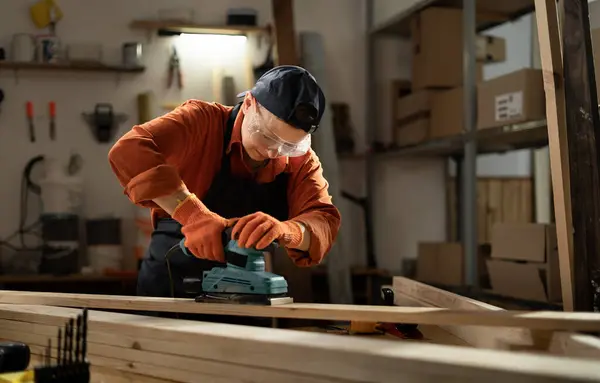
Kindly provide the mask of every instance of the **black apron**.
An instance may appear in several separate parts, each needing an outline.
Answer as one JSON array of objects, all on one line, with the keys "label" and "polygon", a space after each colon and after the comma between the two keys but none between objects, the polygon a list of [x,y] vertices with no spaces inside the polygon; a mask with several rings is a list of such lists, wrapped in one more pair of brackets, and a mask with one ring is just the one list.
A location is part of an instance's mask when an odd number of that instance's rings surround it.
[{"label": "black apron", "polygon": [[[237,177],[231,174],[229,156],[225,153],[232,135],[233,126],[241,105],[241,103],[233,108],[224,128],[223,152],[220,170],[214,178],[208,191],[202,201],[211,211],[220,215],[225,218],[241,217],[256,212],[261,211],[283,221],[288,219],[287,184],[289,175],[285,172],[278,175],[272,182],[261,184],[250,178]],[[137,294],[141,296],[171,297],[171,281],[169,277],[165,256],[169,250],[183,238],[180,224],[171,218],[157,220],[156,227],[152,234],[148,251],[142,261],[138,275]],[[169,263],[175,297],[184,297],[183,278],[188,277],[202,278],[202,272],[225,264],[185,256],[181,250],[177,249],[170,254]]]}]

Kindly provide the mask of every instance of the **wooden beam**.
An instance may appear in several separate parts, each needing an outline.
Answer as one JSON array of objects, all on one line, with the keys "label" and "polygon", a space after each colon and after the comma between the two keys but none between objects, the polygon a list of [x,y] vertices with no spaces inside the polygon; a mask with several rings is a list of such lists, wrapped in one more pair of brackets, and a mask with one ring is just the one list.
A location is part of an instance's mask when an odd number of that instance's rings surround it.
[{"label": "wooden beam", "polygon": [[584,0],[564,1],[564,21],[562,34],[567,132],[570,166],[574,247],[573,269],[574,285],[574,309],[584,311],[600,311],[600,141],[600,117],[598,111],[598,102],[589,20],[588,2]]},{"label": "wooden beam", "polygon": [[299,65],[298,51],[297,49],[293,11],[293,0],[272,0],[272,9],[274,21],[277,58],[276,59],[277,65]]},{"label": "wooden beam", "polygon": [[[404,277],[393,277],[393,288],[395,295],[395,305],[402,305],[408,299],[428,307],[439,307],[458,310],[493,311],[503,311],[502,308],[462,296]],[[515,345],[520,348],[547,349],[547,344],[540,342],[540,334],[535,333],[528,329],[520,328],[499,327],[494,328],[481,326],[441,326],[446,330],[475,347],[506,350],[513,349]]]},{"label": "wooden beam", "polygon": [[457,310],[441,308],[326,304],[310,304],[294,303],[275,306],[266,306],[202,303],[197,303],[190,299],[102,295],[96,294],[79,294],[11,291],[2,290],[0,294],[0,303],[27,304],[124,310],[129,311],[149,311],[261,317],[327,320],[339,320],[373,322],[411,323],[441,325],[475,325],[479,326],[522,327],[545,330],[590,331],[600,331],[600,313],[568,313],[548,311],[503,311]]},{"label": "wooden beam", "polygon": [[[90,345],[90,360],[100,366],[125,371],[131,371],[181,382],[208,381],[221,382],[242,382],[275,381],[284,373],[292,377],[290,382],[375,382],[401,381],[409,383],[439,381],[455,383],[469,381],[504,382],[508,381],[529,382],[587,382],[600,381],[600,367],[597,362],[567,358],[419,343],[381,340],[288,330],[198,322],[106,312],[89,311],[89,331],[96,335]],[[0,309],[0,324],[20,326],[19,331],[0,329],[0,337],[18,341],[27,338],[35,344],[45,345],[44,339],[53,326],[62,325],[66,319],[78,314],[78,310],[44,306],[2,305]],[[164,368],[168,361],[176,362],[169,369]]]},{"label": "wooden beam", "polygon": [[556,332],[551,341],[549,349],[550,353],[569,357],[594,359],[600,362],[600,338],[585,334],[578,334],[562,332]]},{"label": "wooden beam", "polygon": [[565,98],[563,82],[562,58],[556,4],[555,0],[535,0],[535,5],[538,34],[539,46],[546,99],[546,109],[551,171],[558,250],[563,306],[565,311],[573,311],[573,277],[572,273],[573,253],[573,234],[569,158],[569,150],[567,140],[565,109]]}]

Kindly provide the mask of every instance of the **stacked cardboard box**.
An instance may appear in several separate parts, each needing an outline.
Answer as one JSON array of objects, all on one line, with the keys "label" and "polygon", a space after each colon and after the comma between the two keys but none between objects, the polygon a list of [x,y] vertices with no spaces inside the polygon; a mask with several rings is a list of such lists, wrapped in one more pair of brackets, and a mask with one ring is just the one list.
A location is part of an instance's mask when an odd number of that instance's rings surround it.
[{"label": "stacked cardboard box", "polygon": [[491,257],[487,262],[492,290],[498,294],[511,297],[536,301],[557,302],[561,301],[561,288],[558,261],[556,230],[554,225],[531,223],[498,223],[492,227],[491,246]]},{"label": "stacked cardboard box", "polygon": [[[462,244],[459,242],[421,242],[418,246],[418,252],[416,270],[416,279],[422,282],[446,286],[460,286],[465,284],[464,270],[465,268],[465,258]],[[479,249],[478,270],[478,277],[480,286],[486,289],[489,285],[489,277],[487,272],[486,261],[489,257],[490,253],[490,249],[489,245],[480,245]]]},{"label": "stacked cardboard box", "polygon": [[477,101],[478,129],[483,129],[530,121],[545,119],[545,95],[543,83],[542,71],[537,69],[525,68],[478,84]]},{"label": "stacked cardboard box", "polygon": [[[412,79],[411,94],[398,99],[394,98],[395,141],[398,146],[405,146],[419,143],[432,139],[460,134],[463,129],[463,15],[461,9],[438,7],[430,7],[418,13],[411,21]],[[505,39],[488,36],[478,36],[476,56],[478,61],[476,76],[478,82],[483,80],[483,62],[503,61],[505,57]]]}]

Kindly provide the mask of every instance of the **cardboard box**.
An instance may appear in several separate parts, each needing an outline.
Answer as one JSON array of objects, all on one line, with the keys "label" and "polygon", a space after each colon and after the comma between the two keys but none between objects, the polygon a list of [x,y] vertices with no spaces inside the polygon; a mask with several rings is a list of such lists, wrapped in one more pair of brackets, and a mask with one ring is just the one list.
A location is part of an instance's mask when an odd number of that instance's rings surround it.
[{"label": "cardboard box", "polygon": [[432,104],[432,99],[435,94],[441,92],[438,90],[430,90],[424,89],[422,90],[418,90],[397,100],[396,105],[397,113],[396,115],[397,125],[403,125],[409,122],[410,119],[417,119],[420,117],[429,117]]},{"label": "cardboard box", "polygon": [[[421,242],[418,246],[418,253],[416,271],[416,279],[425,283],[429,283],[450,286],[459,286],[465,284],[464,271],[464,252],[461,242]],[[489,285],[489,280],[486,261],[489,257],[489,246],[485,245],[480,245],[479,249],[478,270],[478,276],[481,286],[486,289]]]},{"label": "cardboard box", "polygon": [[477,110],[478,120],[477,125],[478,129],[490,128],[512,124],[545,119],[545,97],[542,74],[541,70],[527,68],[480,83],[477,87]]},{"label": "cardboard box", "polygon": [[432,139],[462,134],[464,127],[464,111],[463,86],[437,93],[433,97],[432,101],[430,135]]},{"label": "cardboard box", "polygon": [[506,60],[506,42],[504,38],[486,35],[478,35],[476,39],[476,59],[480,62],[488,63],[491,62],[501,62]]},{"label": "cardboard box", "polygon": [[495,223],[491,229],[491,242],[492,250],[491,257],[496,259],[515,260],[544,263],[549,259],[549,254],[556,251],[557,245],[556,229],[554,225],[531,223]]},{"label": "cardboard box", "polygon": [[394,143],[400,147],[415,145],[427,141],[429,138],[430,119],[427,117],[422,117],[414,120],[403,125],[397,126],[394,129]]},{"label": "cardboard box", "polygon": [[[463,21],[462,10],[457,8],[429,7],[415,15],[410,21],[412,53],[412,91],[428,88],[451,88],[463,85]],[[483,77],[483,66],[478,64],[476,77],[480,82]]]},{"label": "cardboard box", "polygon": [[487,267],[493,292],[498,294],[523,299],[548,302],[559,302],[561,298],[560,271],[559,271],[556,229],[554,225],[527,223],[497,223],[492,229],[491,259],[487,261]]},{"label": "cardboard box", "polygon": [[550,262],[544,263],[522,262],[493,259],[487,260],[487,265],[491,286],[493,292],[500,295],[529,300],[544,302],[559,302],[562,300],[561,291],[560,274],[558,266],[558,262],[557,253],[554,254],[555,259]]}]

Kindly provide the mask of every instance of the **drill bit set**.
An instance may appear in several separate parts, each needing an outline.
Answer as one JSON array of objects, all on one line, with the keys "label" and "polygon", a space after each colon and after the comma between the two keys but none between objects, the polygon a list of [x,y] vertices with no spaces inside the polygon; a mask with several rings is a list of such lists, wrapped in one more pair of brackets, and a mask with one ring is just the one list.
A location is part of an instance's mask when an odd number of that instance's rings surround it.
[{"label": "drill bit set", "polygon": [[90,363],[86,360],[87,346],[87,330],[88,312],[85,308],[82,314],[79,314],[76,319],[70,318],[63,329],[58,329],[55,363],[52,363],[52,344],[49,338],[44,359],[44,364],[34,369],[36,383],[53,383],[57,382],[72,383],[88,383],[90,380]]}]

